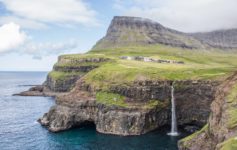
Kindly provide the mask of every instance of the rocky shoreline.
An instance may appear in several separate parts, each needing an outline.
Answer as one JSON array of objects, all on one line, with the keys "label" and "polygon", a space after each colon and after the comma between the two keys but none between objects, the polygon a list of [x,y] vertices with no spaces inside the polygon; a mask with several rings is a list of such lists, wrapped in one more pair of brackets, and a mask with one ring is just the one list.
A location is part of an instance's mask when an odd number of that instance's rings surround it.
[{"label": "rocky shoreline", "polygon": [[[97,131],[101,133],[108,134],[112,134],[125,136],[130,135],[138,135],[143,134],[155,129],[160,126],[163,126],[166,122],[168,116],[162,115],[165,111],[159,108],[149,109],[145,109],[141,106],[134,108],[124,108],[113,106],[109,107],[105,105],[98,103],[92,98],[89,100],[81,99],[79,100],[73,101],[68,100],[67,102],[60,102],[60,100],[56,101],[57,105],[52,107],[49,112],[44,115],[39,121],[42,125],[46,126],[50,131],[55,132],[66,130],[80,125],[89,122],[95,124]],[[162,122],[159,120],[165,120]],[[164,118],[159,118],[162,116]]]},{"label": "rocky shoreline", "polygon": [[13,96],[35,96],[50,97],[54,97],[66,94],[68,92],[57,92],[50,90],[47,86],[43,85],[39,85],[31,87],[28,91],[24,91],[19,93],[13,94]]}]

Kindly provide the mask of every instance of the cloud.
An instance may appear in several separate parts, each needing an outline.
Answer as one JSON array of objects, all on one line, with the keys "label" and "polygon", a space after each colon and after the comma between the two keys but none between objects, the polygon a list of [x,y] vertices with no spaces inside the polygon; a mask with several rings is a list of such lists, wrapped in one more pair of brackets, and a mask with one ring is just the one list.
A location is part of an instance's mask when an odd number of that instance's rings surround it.
[{"label": "cloud", "polygon": [[32,58],[36,60],[42,60],[42,56],[33,56]]},{"label": "cloud", "polygon": [[[27,25],[27,22],[28,23],[32,24],[27,26],[33,27],[36,24],[39,28],[47,24],[55,24],[59,25],[64,24],[76,25],[81,24],[88,26],[98,25],[98,22],[96,18],[96,13],[87,3],[82,0],[19,0],[0,0],[5,6],[6,10],[8,11],[10,15],[1,16],[8,21],[9,17],[13,17],[14,21],[18,20],[17,21],[17,23]],[[24,24],[23,21],[27,21]]]},{"label": "cloud", "polygon": [[4,24],[4,25],[0,27],[0,53],[6,53],[13,50],[22,45],[26,41],[27,37],[27,36],[24,32],[20,30],[20,26],[14,23],[7,23],[9,24]]},{"label": "cloud", "polygon": [[44,56],[48,56],[57,55],[70,52],[71,51],[76,50],[78,47],[77,41],[75,40],[69,40],[69,41],[53,43],[52,42],[42,43],[38,43],[30,42],[26,43],[23,47],[20,48],[20,53],[25,54],[32,55],[33,57],[33,59],[40,59]]},{"label": "cloud", "polygon": [[5,24],[0,27],[0,56],[1,54],[12,53],[16,53],[23,54],[32,55],[34,59],[40,59],[44,56],[50,56],[62,54],[66,52],[69,52],[73,50],[77,49],[78,46],[77,41],[72,39],[67,41],[61,42],[42,42],[44,43],[37,42],[33,42],[33,41],[29,35],[28,35],[23,31],[21,29],[19,25],[15,23],[7,23],[9,24]]},{"label": "cloud", "polygon": [[141,0],[131,0],[125,1],[119,0],[115,0],[114,8],[118,10],[124,15],[133,16],[143,17],[152,19],[166,26],[187,32],[208,31],[213,30],[231,28],[237,28],[237,10],[236,8],[237,4],[237,0],[165,0],[167,1],[161,0],[151,0],[147,1]]},{"label": "cloud", "polygon": [[24,19],[19,17],[11,16],[4,16],[0,17],[0,24],[4,24],[9,22],[13,22],[19,25],[23,28],[32,29],[46,29],[47,27],[47,25],[46,24],[35,21],[28,19]]}]

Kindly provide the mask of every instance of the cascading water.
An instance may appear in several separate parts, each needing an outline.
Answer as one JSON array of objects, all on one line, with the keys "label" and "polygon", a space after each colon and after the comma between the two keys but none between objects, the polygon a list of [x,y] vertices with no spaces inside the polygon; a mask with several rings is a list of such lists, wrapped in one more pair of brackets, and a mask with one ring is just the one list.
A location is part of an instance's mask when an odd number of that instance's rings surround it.
[{"label": "cascading water", "polygon": [[175,103],[174,88],[174,83],[173,81],[171,88],[171,106],[172,104],[171,111],[172,115],[171,122],[171,132],[167,134],[173,136],[178,136],[177,126],[176,113]]}]

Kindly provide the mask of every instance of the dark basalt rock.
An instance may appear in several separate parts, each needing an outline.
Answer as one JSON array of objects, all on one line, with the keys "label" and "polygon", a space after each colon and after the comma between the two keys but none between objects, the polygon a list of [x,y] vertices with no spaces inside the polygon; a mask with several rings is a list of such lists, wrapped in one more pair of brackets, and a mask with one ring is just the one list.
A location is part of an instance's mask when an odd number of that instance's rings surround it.
[{"label": "dark basalt rock", "polygon": [[45,86],[51,90],[51,91],[58,92],[69,92],[74,86],[77,80],[81,78],[83,76],[81,75],[74,75],[69,77],[68,77],[63,80],[56,80],[52,78],[49,76],[47,76],[47,80],[46,81]]},{"label": "dark basalt rock", "polygon": [[98,63],[102,62],[106,62],[110,60],[109,58],[105,58],[101,57],[97,56],[99,57],[86,58],[82,58],[78,59],[68,58],[66,56],[66,58],[63,56],[59,56],[58,58],[58,62],[64,64],[69,63],[73,64],[77,64],[89,62]]},{"label": "dark basalt rock", "polygon": [[96,66],[92,65],[90,66],[72,66],[66,67],[58,66],[54,66],[53,69],[54,71],[65,72],[85,72],[86,73],[100,66]]},{"label": "dark basalt rock", "polygon": [[73,101],[65,103],[65,102],[61,103],[58,101],[56,106],[53,106],[48,113],[46,113],[43,117],[39,119],[39,122],[53,132],[57,132],[69,129],[76,126],[79,126],[85,122],[93,122],[96,126],[96,130],[101,133],[121,135],[125,136],[130,135],[138,135],[146,133],[159,127],[167,124],[168,118],[166,109],[162,110],[156,108],[147,110],[140,108],[124,108],[113,106],[108,106],[98,103],[94,100],[77,100],[76,105]]},{"label": "dark basalt rock", "polygon": [[44,87],[45,86],[40,85],[39,86],[35,86],[30,88],[29,91],[35,91],[42,92]]},{"label": "dark basalt rock", "polygon": [[39,86],[35,86],[31,88],[27,91],[24,91],[20,93],[14,94],[12,95],[15,96],[37,96],[50,97],[54,97],[66,94],[67,93],[61,92],[54,92],[49,89],[44,85],[37,85]]},{"label": "dark basalt rock", "polygon": [[201,127],[199,127],[195,125],[186,125],[184,128],[185,131],[191,133],[193,133],[201,129],[199,128]]}]

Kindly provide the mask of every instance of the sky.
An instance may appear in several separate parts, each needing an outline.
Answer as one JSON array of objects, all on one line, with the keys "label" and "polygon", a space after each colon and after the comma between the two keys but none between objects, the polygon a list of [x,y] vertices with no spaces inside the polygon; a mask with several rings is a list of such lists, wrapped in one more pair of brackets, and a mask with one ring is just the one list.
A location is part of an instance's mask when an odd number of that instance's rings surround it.
[{"label": "sky", "polygon": [[221,29],[237,28],[237,0],[0,0],[0,71],[50,71],[58,56],[63,54],[82,53],[89,51],[98,40],[104,36],[113,16],[132,16],[148,18],[158,22],[165,26],[184,32],[203,32]]}]

